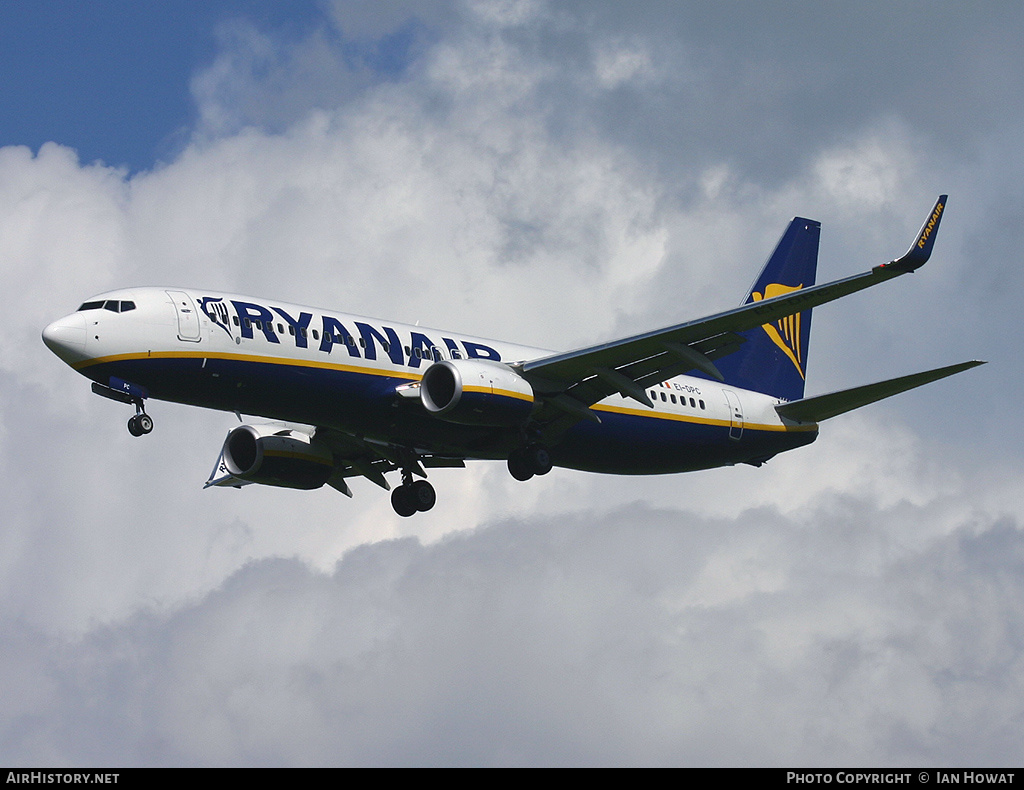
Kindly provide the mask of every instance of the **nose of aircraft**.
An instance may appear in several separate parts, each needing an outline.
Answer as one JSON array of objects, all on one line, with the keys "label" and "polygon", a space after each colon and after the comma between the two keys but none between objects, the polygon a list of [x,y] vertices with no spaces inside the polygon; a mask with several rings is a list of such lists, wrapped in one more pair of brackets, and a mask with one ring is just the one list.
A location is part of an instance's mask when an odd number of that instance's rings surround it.
[{"label": "nose of aircraft", "polygon": [[79,361],[85,357],[85,350],[87,330],[85,318],[79,313],[75,313],[53,322],[44,328],[42,335],[43,340],[47,347],[60,358],[69,364]]}]

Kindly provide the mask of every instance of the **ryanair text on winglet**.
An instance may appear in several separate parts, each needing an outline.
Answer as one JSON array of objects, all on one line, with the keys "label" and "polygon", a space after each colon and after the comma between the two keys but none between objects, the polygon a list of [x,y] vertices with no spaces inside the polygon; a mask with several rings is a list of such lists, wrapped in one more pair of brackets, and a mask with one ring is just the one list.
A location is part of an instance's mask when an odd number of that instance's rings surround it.
[{"label": "ryanair text on winglet", "polygon": [[944,204],[940,202],[936,204],[935,209],[925,226],[921,234],[917,243],[918,248],[923,249],[928,239],[935,227],[944,208]]}]

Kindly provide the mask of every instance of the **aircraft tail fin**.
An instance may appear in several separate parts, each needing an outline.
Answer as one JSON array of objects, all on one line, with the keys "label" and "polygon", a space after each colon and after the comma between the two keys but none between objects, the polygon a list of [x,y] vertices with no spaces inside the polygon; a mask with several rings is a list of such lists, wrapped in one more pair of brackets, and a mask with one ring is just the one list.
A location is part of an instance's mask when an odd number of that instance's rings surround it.
[{"label": "aircraft tail fin", "polygon": [[[801,312],[741,333],[745,342],[734,352],[719,359],[715,363],[728,385],[765,393],[791,402],[803,398],[811,322],[811,309]],[[820,228],[820,222],[798,217],[792,220],[741,305],[786,294],[815,284]]]},{"label": "aircraft tail fin", "polygon": [[986,363],[978,359],[949,366],[850,389],[782,404],[775,407],[779,415],[785,418],[803,422],[818,422],[923,385]]}]

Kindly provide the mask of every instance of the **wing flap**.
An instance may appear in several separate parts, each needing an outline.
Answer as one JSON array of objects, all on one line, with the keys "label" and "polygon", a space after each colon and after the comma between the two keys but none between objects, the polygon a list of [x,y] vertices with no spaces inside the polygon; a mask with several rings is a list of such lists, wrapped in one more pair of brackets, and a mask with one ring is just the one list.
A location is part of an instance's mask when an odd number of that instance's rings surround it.
[{"label": "wing flap", "polygon": [[978,360],[974,360],[953,365],[828,394],[808,398],[776,406],[776,412],[783,418],[800,422],[819,422],[934,381],[950,376],[986,363]]}]

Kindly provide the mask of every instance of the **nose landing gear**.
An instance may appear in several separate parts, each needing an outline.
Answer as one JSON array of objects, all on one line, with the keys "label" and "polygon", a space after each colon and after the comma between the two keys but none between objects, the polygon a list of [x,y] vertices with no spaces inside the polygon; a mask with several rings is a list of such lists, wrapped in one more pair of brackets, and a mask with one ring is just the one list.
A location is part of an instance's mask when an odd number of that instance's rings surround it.
[{"label": "nose landing gear", "polygon": [[130,418],[127,424],[129,432],[134,436],[141,436],[150,433],[153,429],[153,421],[151,417],[143,411]]},{"label": "nose landing gear", "polygon": [[142,388],[117,379],[111,380],[119,384],[119,388],[115,389],[95,382],[92,385],[92,391],[96,394],[118,402],[136,405],[136,413],[127,423],[129,432],[136,437],[150,433],[153,429],[154,425],[152,418],[145,412],[144,400],[147,395],[146,391]]}]

